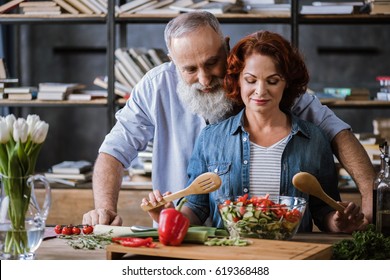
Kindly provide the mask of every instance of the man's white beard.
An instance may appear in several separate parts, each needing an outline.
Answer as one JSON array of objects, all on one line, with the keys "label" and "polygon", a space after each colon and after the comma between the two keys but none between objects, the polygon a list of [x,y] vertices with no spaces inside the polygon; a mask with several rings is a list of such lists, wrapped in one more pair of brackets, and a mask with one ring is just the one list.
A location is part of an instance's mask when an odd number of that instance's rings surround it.
[{"label": "man's white beard", "polygon": [[226,118],[229,113],[233,110],[233,102],[225,97],[225,93],[222,87],[222,79],[213,79],[210,86],[212,88],[217,88],[209,93],[205,93],[200,90],[204,87],[199,83],[189,85],[182,79],[180,73],[178,73],[178,80],[177,91],[180,99],[183,103],[192,113],[201,115],[205,119],[210,123],[215,123],[222,120]]}]

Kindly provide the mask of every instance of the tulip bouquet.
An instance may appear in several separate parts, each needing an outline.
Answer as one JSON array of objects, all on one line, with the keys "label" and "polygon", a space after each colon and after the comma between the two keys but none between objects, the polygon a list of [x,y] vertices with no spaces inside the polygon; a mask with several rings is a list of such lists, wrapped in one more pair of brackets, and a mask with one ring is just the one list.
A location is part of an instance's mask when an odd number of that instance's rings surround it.
[{"label": "tulip bouquet", "polygon": [[30,201],[31,189],[27,183],[28,177],[33,174],[40,149],[47,136],[49,125],[45,122],[40,120],[39,116],[35,115],[28,115],[26,119],[20,118],[16,119],[12,114],[5,117],[0,117],[0,170],[2,185],[2,194],[0,222],[3,223],[7,212],[11,227],[7,233],[3,250],[1,251],[14,255],[23,254],[28,251],[28,244],[27,235],[25,227],[25,220]]}]

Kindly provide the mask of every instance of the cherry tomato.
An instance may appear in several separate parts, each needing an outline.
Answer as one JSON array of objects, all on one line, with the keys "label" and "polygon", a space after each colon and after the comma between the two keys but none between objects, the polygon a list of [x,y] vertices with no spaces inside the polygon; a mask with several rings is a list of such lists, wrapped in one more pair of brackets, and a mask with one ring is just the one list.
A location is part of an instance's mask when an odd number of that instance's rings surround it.
[{"label": "cherry tomato", "polygon": [[78,227],[73,227],[72,229],[72,233],[75,235],[79,235],[81,233],[81,229]]},{"label": "cherry tomato", "polygon": [[93,231],[93,227],[89,225],[84,225],[83,228],[83,230],[82,230],[84,234],[91,234]]},{"label": "cherry tomato", "polygon": [[55,233],[60,234],[62,233],[62,226],[60,225],[56,225],[54,228]]},{"label": "cherry tomato", "polygon": [[72,235],[72,227],[70,226],[66,226],[62,228],[62,232],[60,232],[64,235]]}]

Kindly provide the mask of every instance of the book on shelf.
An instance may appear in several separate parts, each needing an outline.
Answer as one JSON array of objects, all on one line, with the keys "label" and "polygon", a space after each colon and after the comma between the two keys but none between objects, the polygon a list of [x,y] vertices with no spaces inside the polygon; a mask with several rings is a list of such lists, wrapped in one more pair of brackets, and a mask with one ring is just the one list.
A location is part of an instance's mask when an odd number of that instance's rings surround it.
[{"label": "book on shelf", "polygon": [[30,93],[15,93],[11,94],[8,94],[7,98],[10,100],[32,100],[36,98],[36,94]]},{"label": "book on shelf", "polygon": [[39,83],[38,88],[38,94],[37,98],[40,100],[65,100],[69,94],[76,90],[80,90],[86,87],[85,86],[84,84],[76,83],[56,83],[46,82],[44,83]]},{"label": "book on shelf", "polygon": [[96,6],[96,4],[90,0],[80,0],[81,2],[91,10],[92,10],[94,14],[101,14],[102,12],[98,6]]},{"label": "book on shelf", "polygon": [[230,1],[220,1],[214,2],[216,1],[202,0],[179,0],[177,1],[172,3],[169,7],[174,10],[176,10],[182,12],[203,11],[207,11],[214,14],[222,14],[227,12],[234,7],[240,7],[240,11],[242,6],[235,3],[231,3]]},{"label": "book on shelf", "polygon": [[56,3],[52,1],[29,1],[27,2],[23,2],[19,4],[19,7],[43,7],[41,8],[47,7],[51,7],[56,6]]},{"label": "book on shelf", "polygon": [[148,54],[146,49],[144,48],[131,48],[128,50],[130,54],[142,68],[143,72],[145,73],[150,70],[155,66],[151,61]]},{"label": "book on shelf", "polygon": [[128,87],[128,89],[130,92],[133,88],[135,84],[132,83],[133,76],[132,78],[130,75],[131,81],[128,81],[127,79],[122,73],[119,66],[120,62],[119,61],[115,61],[114,67],[114,71],[115,79],[120,83]]},{"label": "book on shelf", "polygon": [[70,179],[83,181],[87,181],[92,179],[93,172],[92,171],[88,171],[88,172],[78,174],[64,173],[45,172],[44,175],[47,179]]},{"label": "book on shelf", "polygon": [[126,13],[142,5],[144,5],[149,2],[154,1],[152,0],[135,0],[128,2],[119,6],[119,13]]},{"label": "book on shelf", "polygon": [[55,164],[51,167],[51,172],[53,173],[80,174],[86,172],[88,172],[92,170],[92,163],[88,161],[84,160],[80,160],[76,161],[63,161],[59,163]]},{"label": "book on shelf", "polygon": [[15,84],[19,83],[19,79],[17,78],[13,78],[7,77],[5,78],[0,78],[0,83],[9,84]]},{"label": "book on shelf", "polygon": [[[135,11],[135,13],[147,13],[148,10],[150,12],[154,10],[164,9],[164,8],[168,9],[169,4],[173,3],[176,0],[159,0],[161,1],[157,1],[151,5],[146,8],[145,8],[141,10]],[[156,13],[158,13],[157,11]]]},{"label": "book on shelf", "polygon": [[87,101],[97,99],[107,98],[108,95],[106,90],[82,90],[84,91],[75,92],[68,95],[68,100],[74,100]]},{"label": "book on shelf", "polygon": [[101,1],[95,0],[89,0],[90,3],[94,5],[97,9],[99,9],[101,13],[106,14],[107,14],[108,10],[107,7],[107,2],[104,2],[105,0],[102,1],[106,4],[104,6]]},{"label": "book on shelf", "polygon": [[48,7],[40,6],[34,6],[24,7],[20,9],[23,13],[32,11],[33,12],[40,11],[44,12],[45,11],[49,12],[54,11],[59,11],[61,10],[60,6],[57,6],[56,3],[52,2],[56,5],[54,6],[46,6]]},{"label": "book on shelf", "polygon": [[[131,91],[128,87],[122,84],[117,81],[115,81],[114,86],[115,86],[114,91],[115,94],[126,99],[127,99],[130,97]],[[95,84],[95,85],[108,90],[107,77],[105,77],[99,76],[94,79],[93,84]]]},{"label": "book on shelf", "polygon": [[41,82],[43,83],[39,83],[38,88],[39,86],[39,91],[47,91],[64,92],[72,90],[80,90],[84,88],[86,86],[85,85],[78,83],[67,83],[47,82]]},{"label": "book on shelf", "polygon": [[165,51],[163,49],[157,48],[152,48],[147,51],[155,65],[160,65],[166,62],[169,62],[169,58]]},{"label": "book on shelf", "polygon": [[80,12],[86,14],[92,15],[93,13],[94,12],[79,0],[66,0],[67,2]]},{"label": "book on shelf", "polygon": [[125,48],[117,48],[114,52],[116,59],[119,60],[131,75],[138,81],[143,77],[144,73],[134,60],[132,58],[128,52],[129,51]]},{"label": "book on shelf", "polygon": [[132,14],[146,9],[159,2],[156,0],[149,0],[151,1],[146,1],[145,3],[134,8],[130,9],[125,12],[120,13],[122,14]]},{"label": "book on shelf", "polygon": [[4,87],[4,92],[7,93],[11,94],[16,93],[27,93],[36,92],[37,90],[37,88],[35,87],[6,87],[5,89]]},{"label": "book on shelf", "polygon": [[289,4],[254,4],[246,7],[246,11],[251,14],[262,14],[266,15],[283,16],[290,16],[291,14],[291,5]]},{"label": "book on shelf", "polygon": [[32,100],[36,98],[37,94],[37,88],[35,87],[7,87],[6,89],[5,87],[3,92],[6,94],[8,94],[8,99],[13,100]]},{"label": "book on shelf", "polygon": [[9,11],[20,6],[18,5],[26,0],[12,0],[5,3],[0,6],[0,13],[4,13]]},{"label": "book on shelf", "polygon": [[65,11],[71,14],[76,15],[80,13],[78,10],[64,0],[52,0]]},{"label": "book on shelf", "polygon": [[[83,180],[67,179],[59,178],[47,178],[46,176],[46,178],[49,182],[50,183],[58,183],[73,187],[75,187],[80,183],[86,182]],[[50,175],[48,176],[50,177]]]},{"label": "book on shelf", "polygon": [[176,15],[180,14],[180,11],[175,10],[171,9],[168,7],[161,7],[163,8],[150,9],[146,9],[139,11],[136,12],[136,14],[157,15]]},{"label": "book on shelf", "polygon": [[118,81],[123,78],[122,77],[126,80],[125,81],[120,82],[131,87],[131,89],[136,85],[139,80],[138,81],[138,77],[134,77],[132,73],[130,72],[128,68],[125,67],[122,63],[122,62],[117,60],[115,63],[115,68],[114,73],[117,68],[118,75],[115,74],[115,77]]},{"label": "book on shelf", "polygon": [[[354,12],[354,5],[338,5],[334,4],[336,5],[321,5],[317,6],[313,5],[302,5],[300,12],[300,14],[308,15],[315,14],[353,14]],[[363,6],[363,3],[361,3],[360,6]]]}]

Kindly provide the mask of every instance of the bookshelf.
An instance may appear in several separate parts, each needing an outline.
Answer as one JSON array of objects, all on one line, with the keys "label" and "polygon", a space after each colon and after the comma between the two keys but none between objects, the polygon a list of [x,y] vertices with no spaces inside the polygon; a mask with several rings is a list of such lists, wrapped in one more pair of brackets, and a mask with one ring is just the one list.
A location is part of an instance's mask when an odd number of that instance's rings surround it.
[{"label": "bookshelf", "polygon": [[[104,100],[80,101],[65,101],[55,102],[34,100],[32,101],[22,101],[0,100],[0,106],[21,108],[24,107],[53,107],[76,108],[88,107],[105,108],[107,113],[107,120],[109,129],[114,125],[115,121],[114,115],[117,110],[125,104],[125,99],[118,99],[114,93],[114,83],[115,77],[114,70],[115,58],[114,51],[120,44],[123,48],[127,37],[132,35],[126,33],[125,25],[138,24],[165,24],[176,15],[166,14],[153,15],[143,14],[115,14],[115,5],[120,5],[126,2],[122,0],[118,1],[108,1],[108,10],[107,14],[94,15],[78,14],[79,15],[66,14],[47,16],[37,16],[17,14],[0,14],[0,24],[5,25],[14,26],[17,38],[18,28],[22,25],[48,25],[52,24],[69,25],[96,24],[106,27],[106,32],[104,35],[107,39],[105,45],[106,73],[108,77],[108,98]],[[294,45],[299,46],[300,28],[303,25],[384,25],[390,23],[390,15],[370,15],[364,14],[354,15],[300,15],[299,11],[301,3],[297,0],[291,0],[291,16],[268,16],[253,14],[228,14],[216,15],[222,24],[281,24],[289,26],[291,30],[291,40]],[[369,109],[390,107],[390,103],[384,102],[368,101],[366,102],[325,100],[322,102],[332,108],[343,108],[347,109],[356,108],[365,108]],[[19,68],[19,72],[23,71]]]}]

